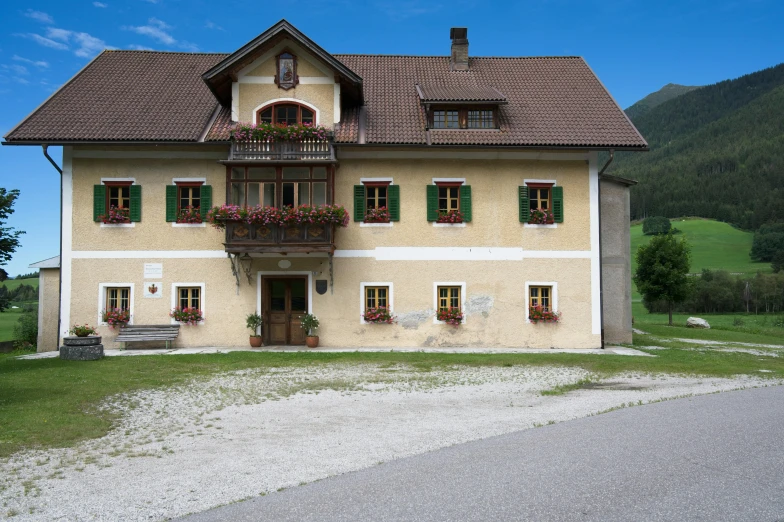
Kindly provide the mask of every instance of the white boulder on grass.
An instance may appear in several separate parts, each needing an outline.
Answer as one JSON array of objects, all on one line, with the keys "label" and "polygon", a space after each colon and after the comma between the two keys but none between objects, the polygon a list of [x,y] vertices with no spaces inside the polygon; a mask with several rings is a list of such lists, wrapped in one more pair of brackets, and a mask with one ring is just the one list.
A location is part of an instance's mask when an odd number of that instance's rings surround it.
[{"label": "white boulder on grass", "polygon": [[700,318],[694,317],[689,317],[686,322],[686,326],[690,328],[699,328],[710,329],[709,323],[705,320]]}]

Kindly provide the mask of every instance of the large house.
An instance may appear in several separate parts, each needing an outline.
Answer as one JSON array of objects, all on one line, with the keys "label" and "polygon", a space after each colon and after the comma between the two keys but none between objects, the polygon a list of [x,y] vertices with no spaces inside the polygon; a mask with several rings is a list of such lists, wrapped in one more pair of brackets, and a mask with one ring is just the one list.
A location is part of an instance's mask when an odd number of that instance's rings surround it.
[{"label": "large house", "polygon": [[[452,28],[449,56],[332,55],[283,20],[231,54],[105,50],[4,137],[12,145],[63,146],[61,257],[45,262],[39,350],[55,350],[71,324],[96,323],[110,348],[116,335],[106,310],[137,325],[170,323],[170,312],[179,306],[202,310],[203,322],[183,326],[175,346],[247,346],[246,315],[257,312],[264,318],[263,337],[266,345],[303,344],[302,315],[313,312],[319,319],[322,346],[428,347],[459,346],[597,348],[605,342],[631,342],[628,189],[634,182],[602,174],[614,151],[643,151],[648,145],[581,57],[476,57],[469,54],[466,28]],[[378,307],[390,310],[396,322],[374,324]],[[207,224],[209,208],[226,204],[212,216],[219,228]]]}]

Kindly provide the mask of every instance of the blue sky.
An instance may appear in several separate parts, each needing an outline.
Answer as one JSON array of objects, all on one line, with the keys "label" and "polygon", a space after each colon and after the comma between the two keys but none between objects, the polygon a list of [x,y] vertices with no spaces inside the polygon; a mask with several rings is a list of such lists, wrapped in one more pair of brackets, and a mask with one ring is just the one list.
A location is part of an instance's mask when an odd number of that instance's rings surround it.
[{"label": "blue sky", "polygon": [[[364,53],[446,55],[449,51],[449,27],[468,26],[471,56],[582,55],[623,108],[670,82],[701,86],[762,69],[784,61],[783,3],[773,0],[721,1],[717,0],[637,2],[633,0],[505,2],[462,0],[423,2],[385,0],[365,2],[351,0],[256,2],[232,0],[213,1],[201,0],[32,0],[5,3],[0,27],[0,131],[3,135],[104,48],[169,50],[192,52],[232,52],[283,17],[331,53]],[[9,225],[26,231],[21,248],[6,268],[11,275],[27,272],[28,264],[59,253],[59,176],[43,156],[39,147],[0,147],[0,186],[22,190]],[[50,150],[60,164],[61,148]]]}]

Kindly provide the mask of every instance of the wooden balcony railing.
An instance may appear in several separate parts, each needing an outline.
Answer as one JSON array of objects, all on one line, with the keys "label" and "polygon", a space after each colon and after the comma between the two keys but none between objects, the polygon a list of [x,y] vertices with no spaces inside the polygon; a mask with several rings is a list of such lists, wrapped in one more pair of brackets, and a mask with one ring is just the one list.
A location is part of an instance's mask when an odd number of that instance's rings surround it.
[{"label": "wooden balcony railing", "polygon": [[272,160],[276,161],[287,160],[335,160],[334,149],[330,140],[275,141],[249,140],[245,141],[231,142],[230,161],[257,160]]},{"label": "wooden balcony railing", "polygon": [[225,249],[227,253],[279,253],[298,252],[302,253],[323,252],[334,253],[334,225],[309,224],[305,225],[289,225],[285,226],[248,224],[243,222],[226,222]]}]

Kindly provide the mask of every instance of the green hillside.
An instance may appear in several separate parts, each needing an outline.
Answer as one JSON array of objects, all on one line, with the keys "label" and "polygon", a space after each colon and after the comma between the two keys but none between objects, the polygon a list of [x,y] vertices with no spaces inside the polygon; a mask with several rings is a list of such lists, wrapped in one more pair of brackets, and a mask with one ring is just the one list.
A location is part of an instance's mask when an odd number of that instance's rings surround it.
[{"label": "green hillside", "polygon": [[699,86],[687,86],[669,83],[657,91],[648,95],[625,110],[627,116],[633,120],[665,102],[691,91],[699,88]]},{"label": "green hillside", "polygon": [[0,283],[0,286],[4,286],[10,291],[14,290],[22,284],[30,285],[37,289],[39,282],[38,276],[34,278],[20,279],[10,279]]},{"label": "green hillside", "polygon": [[784,64],[745,76],[693,90],[664,102],[631,119],[649,143],[651,153],[618,153],[609,173],[638,180],[639,184],[631,192],[632,219],[655,215],[674,217],[688,215],[712,218],[735,224],[745,229],[756,229],[763,223],[784,220],[784,95]]},{"label": "green hillside", "polygon": [[[770,272],[770,263],[752,262],[749,254],[753,237],[752,233],[739,230],[725,223],[711,220],[699,219],[688,219],[686,220],[673,220],[671,224],[682,232],[678,237],[684,237],[690,245],[692,257],[691,273],[700,273],[702,269],[725,270],[734,273],[754,274],[759,271]],[[642,224],[631,226],[631,237],[632,271],[636,270],[635,254],[639,246],[648,243],[652,236],[644,236],[642,232]]]}]

